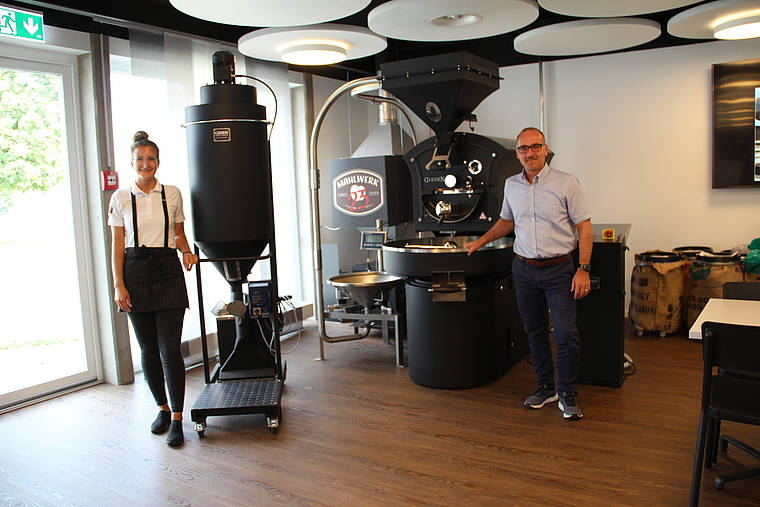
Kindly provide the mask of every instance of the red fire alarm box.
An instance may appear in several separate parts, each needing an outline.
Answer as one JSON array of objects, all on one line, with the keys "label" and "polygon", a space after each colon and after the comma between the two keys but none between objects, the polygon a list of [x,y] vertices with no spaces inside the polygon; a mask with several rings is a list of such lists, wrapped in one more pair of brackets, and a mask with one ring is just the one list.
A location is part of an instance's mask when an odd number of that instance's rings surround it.
[{"label": "red fire alarm box", "polygon": [[110,190],[116,190],[119,188],[118,181],[118,173],[115,171],[101,171],[101,188],[103,191]]}]

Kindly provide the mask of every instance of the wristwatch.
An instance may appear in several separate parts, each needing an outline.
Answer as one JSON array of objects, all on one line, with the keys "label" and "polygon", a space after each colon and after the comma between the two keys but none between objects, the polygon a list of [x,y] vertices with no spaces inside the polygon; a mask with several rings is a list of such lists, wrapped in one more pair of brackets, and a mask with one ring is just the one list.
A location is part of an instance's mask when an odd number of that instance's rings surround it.
[{"label": "wristwatch", "polygon": [[582,269],[587,272],[590,272],[591,268],[591,265],[589,264],[581,264],[580,263],[579,268]]}]

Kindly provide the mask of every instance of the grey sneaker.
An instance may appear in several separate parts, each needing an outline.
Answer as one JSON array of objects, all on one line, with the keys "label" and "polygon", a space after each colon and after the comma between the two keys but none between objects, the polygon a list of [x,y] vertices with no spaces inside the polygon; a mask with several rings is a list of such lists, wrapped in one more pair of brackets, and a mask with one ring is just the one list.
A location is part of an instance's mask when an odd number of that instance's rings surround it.
[{"label": "grey sneaker", "polygon": [[575,393],[563,393],[558,404],[558,408],[563,411],[563,418],[570,420],[578,420],[582,418],[583,414],[576,402]]},{"label": "grey sneaker", "polygon": [[530,396],[525,400],[524,405],[529,408],[536,409],[542,408],[545,404],[553,402],[558,400],[558,396],[556,390],[549,390],[546,386],[540,385],[534,394]]}]

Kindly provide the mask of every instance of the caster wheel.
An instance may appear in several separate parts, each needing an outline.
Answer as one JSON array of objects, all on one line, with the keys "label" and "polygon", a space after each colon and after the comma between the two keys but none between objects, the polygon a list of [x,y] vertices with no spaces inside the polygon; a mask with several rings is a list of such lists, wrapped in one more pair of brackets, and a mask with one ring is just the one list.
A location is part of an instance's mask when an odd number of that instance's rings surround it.
[{"label": "caster wheel", "polygon": [[203,438],[205,436],[205,432],[206,426],[205,421],[201,422],[196,422],[195,425],[195,429],[197,433],[199,438]]},{"label": "caster wheel", "polygon": [[280,422],[278,417],[267,417],[267,423],[270,433],[276,433],[278,430],[279,426],[279,422]]},{"label": "caster wheel", "polygon": [[642,336],[643,336],[644,331],[641,329],[637,329],[637,336],[641,337]]},{"label": "caster wheel", "polygon": [[667,332],[663,331],[660,331],[659,335],[663,338],[665,338],[667,336]]}]

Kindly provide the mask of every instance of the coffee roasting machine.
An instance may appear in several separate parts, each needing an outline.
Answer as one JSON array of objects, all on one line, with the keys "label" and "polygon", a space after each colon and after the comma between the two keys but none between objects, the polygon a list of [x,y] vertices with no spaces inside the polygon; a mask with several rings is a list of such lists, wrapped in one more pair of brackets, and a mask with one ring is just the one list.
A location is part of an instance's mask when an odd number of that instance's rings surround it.
[{"label": "coffee roasting machine", "polygon": [[499,218],[505,180],[522,169],[514,153],[514,141],[498,140],[471,133],[454,131],[461,123],[477,121],[472,112],[480,102],[499,87],[499,72],[496,64],[467,53],[460,52],[390,63],[381,65],[382,87],[404,103],[434,131],[435,135],[417,145],[404,156],[412,176],[414,220],[417,237],[389,242],[383,247],[386,271],[405,277],[409,376],[415,383],[434,388],[470,388],[493,382],[528,354],[527,339],[518,313],[511,278],[512,238],[501,238],[468,257],[464,245],[489,230]]},{"label": "coffee roasting machine", "polygon": [[[332,315],[323,308],[322,285],[321,238],[319,216],[319,172],[316,167],[316,139],[326,108],[348,88],[379,82],[386,97],[408,117],[407,109],[421,118],[434,132],[434,136],[416,145],[403,156],[411,178],[411,217],[416,237],[391,241],[383,245],[384,272],[380,275],[367,273],[366,278],[394,276],[403,281],[394,286],[405,306],[404,319],[396,319],[395,324],[404,327],[408,342],[408,365],[411,380],[425,386],[437,388],[465,388],[483,385],[495,380],[528,354],[527,341],[518,312],[511,280],[512,238],[502,238],[468,257],[464,244],[489,230],[499,216],[505,179],[522,170],[514,152],[514,141],[494,139],[468,132],[455,132],[460,123],[477,121],[472,112],[483,99],[499,87],[498,65],[464,52],[382,64],[379,78],[366,78],[345,84],[330,97],[317,118],[311,140],[313,237],[315,250],[316,315],[320,322],[320,358],[324,357],[324,344],[363,338],[368,330],[359,336],[328,337],[324,332],[324,318]],[[404,351],[397,334],[397,361]],[[380,291],[370,284],[368,290]]]},{"label": "coffee roasting machine", "polygon": [[[235,83],[235,67],[234,54],[221,50],[213,56],[214,83],[201,87],[201,104],[187,107],[185,112],[192,209],[196,254],[205,254],[196,268],[205,384],[190,413],[199,436],[204,436],[207,416],[247,414],[266,414],[269,431],[275,432],[280,424],[282,387],[285,377],[280,348],[280,326],[269,140],[265,106],[257,104],[256,87]],[[220,362],[211,373],[204,315],[201,268],[206,261],[212,264],[230,285],[230,302],[215,309]],[[257,261],[269,260],[270,280],[248,281],[249,273]]]}]

